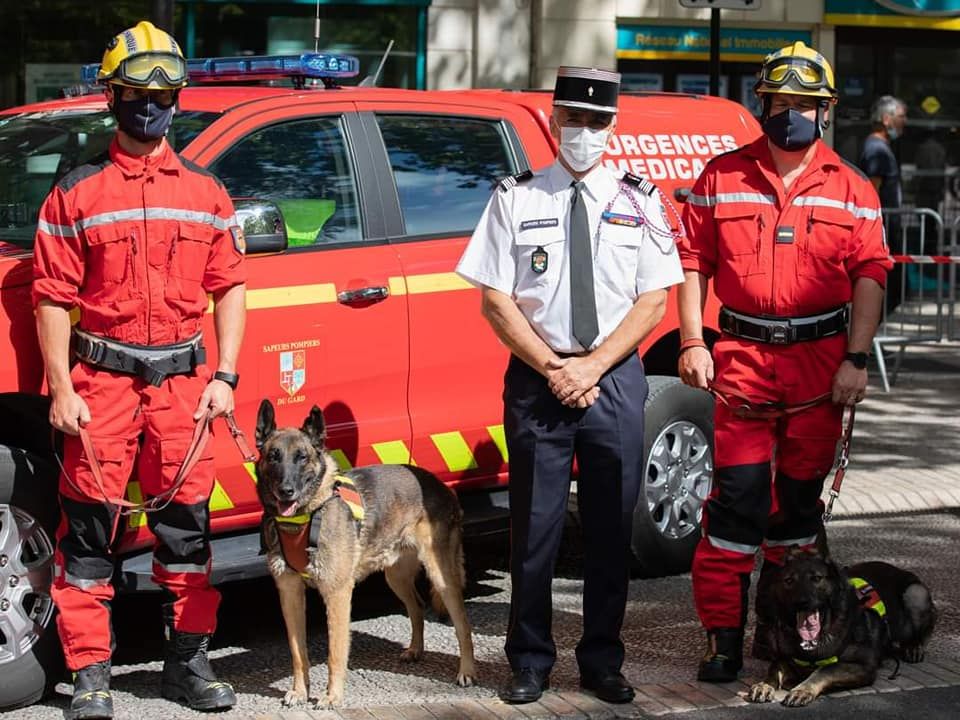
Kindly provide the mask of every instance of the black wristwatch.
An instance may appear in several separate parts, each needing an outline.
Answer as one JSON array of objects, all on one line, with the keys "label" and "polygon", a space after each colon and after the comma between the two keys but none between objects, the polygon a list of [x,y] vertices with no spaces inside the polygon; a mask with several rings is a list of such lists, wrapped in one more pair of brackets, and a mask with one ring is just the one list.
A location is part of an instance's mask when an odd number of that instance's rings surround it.
[{"label": "black wristwatch", "polygon": [[847,352],[845,358],[849,362],[857,369],[866,369],[869,355],[865,352]]},{"label": "black wristwatch", "polygon": [[236,390],[239,380],[239,374],[226,372],[217,370],[213,375],[213,379],[221,381],[229,385],[232,389]]}]

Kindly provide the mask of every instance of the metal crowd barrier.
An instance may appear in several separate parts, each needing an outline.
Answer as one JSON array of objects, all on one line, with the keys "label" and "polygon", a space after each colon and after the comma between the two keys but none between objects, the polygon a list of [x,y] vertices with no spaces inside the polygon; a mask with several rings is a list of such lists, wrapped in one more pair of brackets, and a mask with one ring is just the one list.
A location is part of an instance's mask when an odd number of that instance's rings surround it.
[{"label": "metal crowd barrier", "polygon": [[[946,254],[944,223],[939,213],[929,208],[884,208],[882,212],[887,241],[895,265],[888,278],[883,314],[874,342],[874,351],[885,392],[889,391],[890,383],[895,380],[907,345],[938,342],[953,329],[956,258]],[[888,372],[884,348],[894,347],[892,372]],[[959,224],[953,224],[950,249],[955,249]]]}]

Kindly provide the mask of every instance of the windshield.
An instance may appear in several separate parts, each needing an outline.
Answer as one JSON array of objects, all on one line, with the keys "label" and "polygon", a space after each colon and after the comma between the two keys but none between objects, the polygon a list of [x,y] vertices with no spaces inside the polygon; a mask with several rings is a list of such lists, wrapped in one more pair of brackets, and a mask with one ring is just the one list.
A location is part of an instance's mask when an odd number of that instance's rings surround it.
[{"label": "windshield", "polygon": [[[108,111],[57,110],[0,116],[0,239],[24,248],[32,248],[39,210],[47,194],[61,177],[75,168],[106,152],[115,133],[115,120]],[[178,153],[217,117],[218,113],[188,112],[176,114],[167,138]]]}]

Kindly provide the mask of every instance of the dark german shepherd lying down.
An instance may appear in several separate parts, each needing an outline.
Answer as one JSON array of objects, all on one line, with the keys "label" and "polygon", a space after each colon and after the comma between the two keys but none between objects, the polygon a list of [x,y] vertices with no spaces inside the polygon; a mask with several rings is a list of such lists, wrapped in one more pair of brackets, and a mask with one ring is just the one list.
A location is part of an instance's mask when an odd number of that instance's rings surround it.
[{"label": "dark german shepherd lying down", "polygon": [[[424,611],[414,583],[421,564],[455,626],[460,652],[457,684],[468,687],[474,681],[475,669],[472,639],[463,599],[464,578],[461,523],[462,512],[455,494],[432,474],[420,468],[403,465],[380,465],[357,468],[341,474],[325,447],[325,428],[322,412],[315,405],[301,428],[276,428],[273,405],[263,399],[257,416],[256,441],[261,454],[257,463],[258,493],[264,508],[263,535],[269,568],[278,589],[293,662],[293,688],[285,694],[284,704],[290,706],[308,701],[309,663],[306,638],[305,585],[316,587],[325,602],[328,633],[328,680],[326,697],[318,701],[318,706],[341,704],[349,653],[351,602],[354,584],[374,572],[384,570],[387,583],[404,604],[412,625],[412,639],[402,658],[417,661],[423,654]],[[295,551],[293,534],[304,538],[301,551]]]},{"label": "dark german shepherd lying down", "polygon": [[873,684],[882,661],[887,657],[914,663],[923,660],[925,646],[935,625],[936,611],[929,590],[914,574],[883,562],[864,562],[842,571],[836,563],[818,553],[791,549],[769,595],[768,617],[774,618],[768,639],[774,657],[765,680],[752,686],[747,696],[751,702],[770,702],[777,689],[789,690],[782,704],[789,706],[805,706],[827,690],[859,687]]}]

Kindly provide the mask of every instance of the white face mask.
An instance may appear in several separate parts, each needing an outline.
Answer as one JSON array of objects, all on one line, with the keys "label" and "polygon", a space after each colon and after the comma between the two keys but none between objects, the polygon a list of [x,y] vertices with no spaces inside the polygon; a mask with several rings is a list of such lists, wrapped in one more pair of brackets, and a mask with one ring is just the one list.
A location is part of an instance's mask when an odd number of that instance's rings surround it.
[{"label": "white face mask", "polygon": [[585,172],[594,166],[601,157],[606,147],[609,136],[609,129],[595,130],[585,127],[560,127],[561,135],[560,152],[564,159],[571,168],[578,172]]}]

